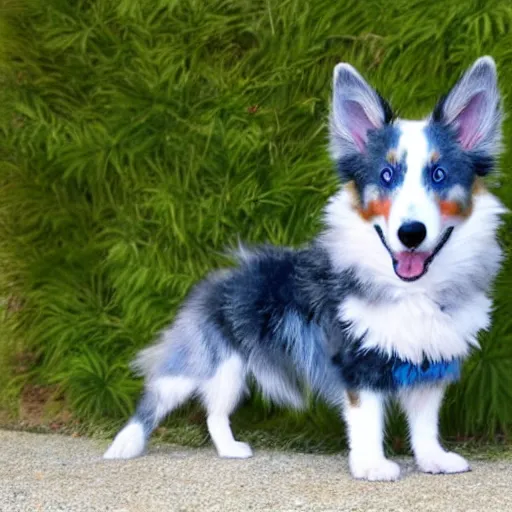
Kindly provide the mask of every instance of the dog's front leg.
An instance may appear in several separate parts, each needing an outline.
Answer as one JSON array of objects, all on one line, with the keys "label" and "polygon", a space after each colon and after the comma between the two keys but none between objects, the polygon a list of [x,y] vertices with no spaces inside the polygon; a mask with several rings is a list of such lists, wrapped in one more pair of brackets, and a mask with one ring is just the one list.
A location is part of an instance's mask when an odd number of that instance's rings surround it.
[{"label": "dog's front leg", "polygon": [[397,464],[385,458],[383,447],[384,415],[385,399],[383,394],[371,391],[347,392],[344,407],[344,417],[346,422],[350,449],[349,464],[352,475],[356,478],[374,481],[384,481],[397,480],[401,471]]},{"label": "dog's front leg", "polygon": [[400,401],[408,419],[411,443],[417,465],[421,471],[429,473],[456,473],[469,471],[470,467],[467,461],[462,457],[455,453],[445,451],[439,442],[438,435],[438,416],[444,393],[444,386],[436,385],[432,386],[424,386],[402,391],[399,396]]}]

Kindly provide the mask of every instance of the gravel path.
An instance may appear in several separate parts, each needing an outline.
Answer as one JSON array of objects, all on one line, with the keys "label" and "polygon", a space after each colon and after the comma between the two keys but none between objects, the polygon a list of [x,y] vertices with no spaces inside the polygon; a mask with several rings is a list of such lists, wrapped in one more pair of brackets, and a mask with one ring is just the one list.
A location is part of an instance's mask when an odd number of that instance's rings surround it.
[{"label": "gravel path", "polygon": [[101,455],[107,443],[94,440],[0,430],[0,512],[33,511],[114,511],[118,512],[153,511],[313,511],[447,511],[512,511],[512,460],[473,463],[473,472],[460,475],[441,476],[423,475],[415,472],[410,459],[400,461],[404,469],[402,479],[395,483],[373,483],[354,481],[348,475],[346,457],[273,452],[257,452],[252,460],[223,460],[216,458],[213,449],[194,450],[167,446],[152,446],[147,456],[129,461],[103,461]]}]

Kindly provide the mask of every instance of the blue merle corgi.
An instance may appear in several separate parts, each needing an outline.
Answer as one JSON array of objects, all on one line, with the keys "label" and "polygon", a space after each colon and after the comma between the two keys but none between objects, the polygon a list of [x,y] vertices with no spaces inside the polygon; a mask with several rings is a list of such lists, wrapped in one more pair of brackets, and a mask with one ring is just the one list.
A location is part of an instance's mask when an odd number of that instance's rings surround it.
[{"label": "blue merle corgi", "polygon": [[418,468],[427,473],[456,473],[470,470],[467,460],[443,449],[438,438],[438,415],[446,385],[458,379],[462,362],[477,344],[478,331],[489,328],[491,306],[489,290],[503,257],[496,236],[504,206],[486,189],[482,178],[492,170],[500,149],[502,111],[495,64],[491,57],[480,57],[424,120],[396,119],[390,106],[349,63],[335,66],[330,124],[330,151],[341,180],[341,187],[325,209],[325,229],[309,246],[299,249],[265,246],[252,250],[240,249],[237,266],[208,276],[193,289],[170,326],[157,343],[141,352],[134,365],[145,378],[145,389],[135,413],[104,454],[106,459],[129,458],[142,454],[150,434],[164,417],[185,401],[196,396],[205,406],[209,433],[220,457],[245,458],[253,455],[249,445],[234,439],[229,419],[247,390],[251,379],[269,400],[294,408],[302,408],[306,389],[340,410],[348,429],[350,471],[356,479],[397,480],[401,471],[398,465],[385,457],[382,445],[386,402],[393,397],[401,404],[408,420],[412,448]]}]

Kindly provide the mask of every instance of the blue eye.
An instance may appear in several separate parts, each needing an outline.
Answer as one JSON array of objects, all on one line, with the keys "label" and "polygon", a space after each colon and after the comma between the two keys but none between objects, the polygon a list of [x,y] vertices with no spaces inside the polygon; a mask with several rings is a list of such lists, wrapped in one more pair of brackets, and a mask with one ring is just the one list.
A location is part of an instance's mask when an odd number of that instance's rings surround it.
[{"label": "blue eye", "polygon": [[434,183],[440,183],[445,180],[446,176],[446,171],[440,167],[437,167],[432,170],[432,179]]},{"label": "blue eye", "polygon": [[384,184],[389,185],[391,182],[393,178],[393,171],[391,168],[387,167],[381,171],[380,176]]}]

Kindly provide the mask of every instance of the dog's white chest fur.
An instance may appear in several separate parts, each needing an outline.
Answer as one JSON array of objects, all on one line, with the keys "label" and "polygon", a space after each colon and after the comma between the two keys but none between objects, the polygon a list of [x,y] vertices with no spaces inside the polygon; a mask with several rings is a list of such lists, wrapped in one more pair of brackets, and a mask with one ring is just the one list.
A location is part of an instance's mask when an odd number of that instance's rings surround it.
[{"label": "dog's white chest fur", "polygon": [[409,295],[394,302],[371,303],[356,297],[349,297],[339,306],[339,319],[350,324],[351,334],[357,338],[363,338],[361,349],[369,348],[376,349],[387,355],[394,355],[414,363],[420,363],[425,357],[433,361],[446,360],[467,355],[471,345],[478,346],[476,337],[479,330],[488,328],[491,302],[483,293],[477,293],[467,302],[450,311],[443,310],[441,305],[423,292]]}]

